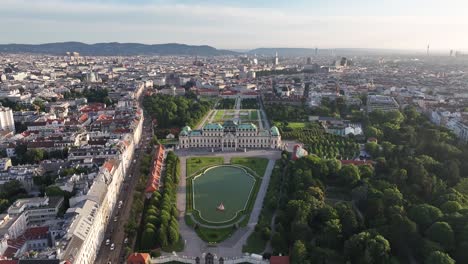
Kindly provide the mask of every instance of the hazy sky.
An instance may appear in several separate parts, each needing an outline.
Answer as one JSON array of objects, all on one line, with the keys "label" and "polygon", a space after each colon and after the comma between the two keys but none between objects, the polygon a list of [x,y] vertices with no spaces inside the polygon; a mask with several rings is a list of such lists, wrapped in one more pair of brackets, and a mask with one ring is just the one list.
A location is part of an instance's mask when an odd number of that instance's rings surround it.
[{"label": "hazy sky", "polygon": [[377,48],[418,49],[424,50],[429,42],[432,50],[457,49],[468,50],[468,0],[297,0],[205,0],[199,1],[185,0],[0,0],[0,43],[41,43],[65,41],[80,41],[88,43],[105,42],[135,42],[152,44],[173,42],[191,44],[207,44],[219,48],[246,49],[260,47]]}]

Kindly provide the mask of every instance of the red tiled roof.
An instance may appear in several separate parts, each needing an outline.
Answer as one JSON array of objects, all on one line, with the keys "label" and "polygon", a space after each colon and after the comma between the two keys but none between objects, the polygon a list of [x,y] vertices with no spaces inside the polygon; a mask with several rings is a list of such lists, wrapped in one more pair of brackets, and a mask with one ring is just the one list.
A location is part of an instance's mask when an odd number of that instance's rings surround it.
[{"label": "red tiled roof", "polygon": [[154,158],[153,162],[153,166],[151,172],[151,176],[148,180],[146,190],[145,188],[145,193],[152,193],[157,190],[159,189],[159,185],[161,174],[163,161],[164,153],[164,149],[163,145],[158,145]]},{"label": "red tiled roof", "polygon": [[271,256],[270,260],[270,264],[288,264],[290,263],[289,256]]},{"label": "red tiled roof", "polygon": [[107,161],[103,164],[103,167],[107,170],[108,170],[109,173],[111,173],[113,168],[113,164]]},{"label": "red tiled roof", "polygon": [[19,260],[0,260],[0,264],[15,264],[19,263]]},{"label": "red tiled roof", "polygon": [[129,264],[143,263],[147,263],[148,260],[149,262],[150,256],[148,253],[135,253],[133,254],[132,254],[128,257],[127,262]]}]

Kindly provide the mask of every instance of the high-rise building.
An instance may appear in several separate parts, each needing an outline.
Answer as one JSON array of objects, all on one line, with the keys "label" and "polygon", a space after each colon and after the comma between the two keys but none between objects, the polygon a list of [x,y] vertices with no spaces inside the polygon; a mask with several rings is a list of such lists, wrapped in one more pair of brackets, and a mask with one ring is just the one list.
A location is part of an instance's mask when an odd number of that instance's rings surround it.
[{"label": "high-rise building", "polygon": [[276,52],[274,60],[274,65],[279,65],[278,53]]},{"label": "high-rise building", "polygon": [[2,130],[15,131],[15,127],[14,123],[13,114],[11,109],[7,107],[0,106],[0,129]]},{"label": "high-rise building", "polygon": [[313,58],[309,57],[307,59],[307,65],[311,65],[312,63],[312,59]]}]

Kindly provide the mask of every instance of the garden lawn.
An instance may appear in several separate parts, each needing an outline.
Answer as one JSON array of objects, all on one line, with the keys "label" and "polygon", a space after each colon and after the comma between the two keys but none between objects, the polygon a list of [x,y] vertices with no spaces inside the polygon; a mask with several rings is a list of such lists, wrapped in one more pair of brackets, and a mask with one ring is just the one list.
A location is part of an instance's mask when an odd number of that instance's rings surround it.
[{"label": "garden lawn", "polygon": [[225,240],[231,236],[234,232],[236,229],[233,227],[221,228],[217,229],[213,228],[207,228],[200,226],[195,229],[199,237],[203,240],[207,242],[217,243]]},{"label": "garden lawn", "polygon": [[250,112],[250,119],[253,120],[258,120],[258,114],[257,110],[253,110],[251,111]]},{"label": "garden lawn", "polygon": [[268,164],[268,159],[264,158],[250,157],[251,158],[238,157],[234,157],[231,159],[231,163],[241,165],[249,168],[255,172],[259,177],[263,177],[265,173],[266,168]]},{"label": "garden lawn", "polygon": [[216,114],[214,118],[213,122],[221,122],[223,121],[224,111],[225,110],[217,110]]},{"label": "garden lawn", "polygon": [[200,171],[200,170],[209,166],[223,164],[225,160],[221,157],[191,157],[193,158],[188,158],[186,162],[186,176],[189,177],[193,175],[195,173]]}]

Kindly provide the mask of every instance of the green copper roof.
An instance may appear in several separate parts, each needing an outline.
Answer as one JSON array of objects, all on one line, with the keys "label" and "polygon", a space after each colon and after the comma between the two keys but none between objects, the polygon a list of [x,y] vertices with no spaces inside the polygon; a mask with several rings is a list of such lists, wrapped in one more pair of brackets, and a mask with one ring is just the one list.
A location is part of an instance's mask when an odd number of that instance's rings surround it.
[{"label": "green copper roof", "polygon": [[272,135],[275,136],[279,136],[280,134],[278,128],[276,126],[272,126],[270,130]]},{"label": "green copper roof", "polygon": [[191,136],[198,136],[202,134],[200,130],[192,130],[190,133]]},{"label": "green copper roof", "polygon": [[192,130],[191,129],[189,126],[186,126],[182,128],[182,131],[188,132]]},{"label": "green copper roof", "polygon": [[217,123],[208,123],[210,124],[206,124],[203,128],[205,130],[222,130],[223,128],[223,126]]},{"label": "green copper roof", "polygon": [[238,129],[251,130],[255,130],[258,128],[252,123],[241,123],[243,124],[238,125]]}]

